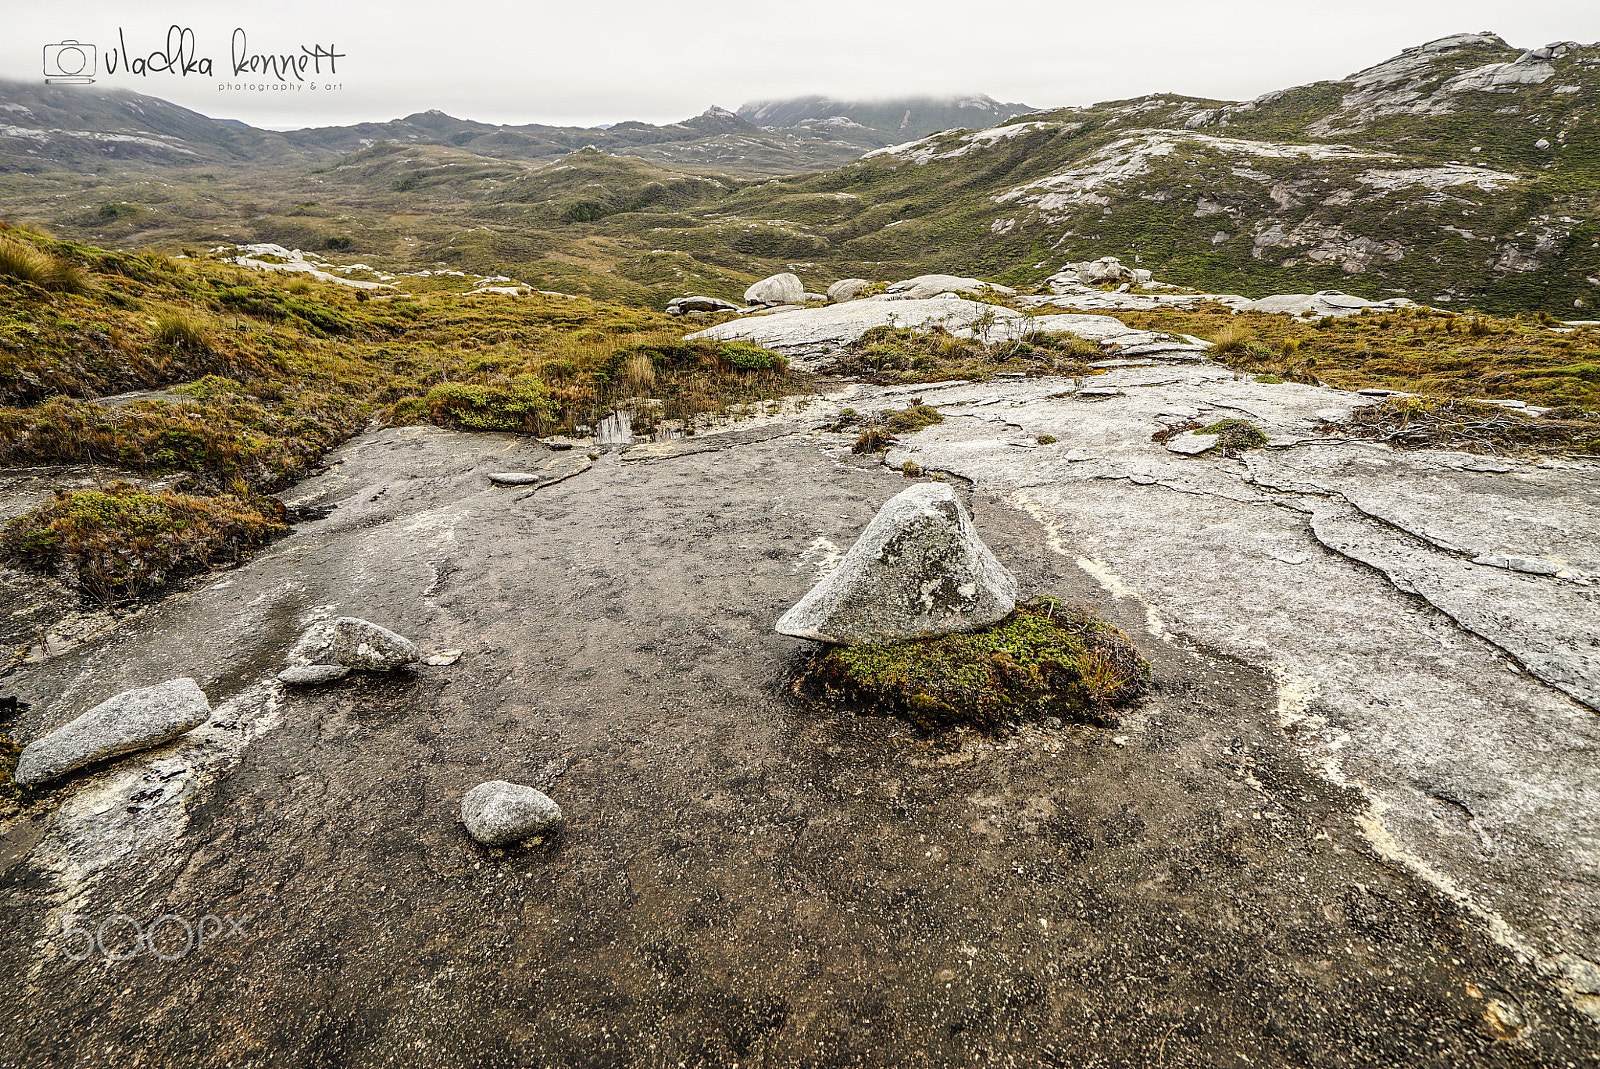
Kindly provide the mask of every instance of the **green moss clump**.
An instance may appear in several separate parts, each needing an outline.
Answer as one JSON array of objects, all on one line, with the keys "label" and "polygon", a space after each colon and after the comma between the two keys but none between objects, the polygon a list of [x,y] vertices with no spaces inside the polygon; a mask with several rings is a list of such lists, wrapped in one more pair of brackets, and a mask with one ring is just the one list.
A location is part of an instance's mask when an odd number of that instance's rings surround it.
[{"label": "green moss clump", "polygon": [[97,491],[57,491],[53,501],[9,521],[0,532],[0,547],[21,565],[58,574],[94,598],[106,602],[153,592],[178,577],[222,563],[236,563],[245,549],[286,530],[284,506],[272,498],[245,499],[227,494],[206,498],[169,492],[149,493],[119,481]]},{"label": "green moss clump", "polygon": [[1228,455],[1232,456],[1241,451],[1258,448],[1268,442],[1268,436],[1248,420],[1230,418],[1222,420],[1209,426],[1197,429],[1194,433],[1218,436],[1220,444]]},{"label": "green moss clump", "polygon": [[898,713],[925,730],[966,723],[989,730],[1045,715],[1114,727],[1117,721],[1112,708],[1142,693],[1150,670],[1123,632],[1082,609],[1066,607],[1043,597],[1022,605],[1000,624],[981,631],[889,646],[829,646],[817,655],[809,672],[826,696],[876,706]]}]

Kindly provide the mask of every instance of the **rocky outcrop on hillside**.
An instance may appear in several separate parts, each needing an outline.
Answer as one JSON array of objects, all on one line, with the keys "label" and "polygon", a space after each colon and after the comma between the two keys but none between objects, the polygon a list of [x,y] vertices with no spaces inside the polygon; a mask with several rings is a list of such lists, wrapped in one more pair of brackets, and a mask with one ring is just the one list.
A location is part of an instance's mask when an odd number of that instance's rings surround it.
[{"label": "rocky outcrop on hillside", "polygon": [[[738,208],[752,220],[783,220],[793,240],[811,238],[808,260],[849,265],[914,260],[930,271],[963,262],[1007,263],[1009,283],[1042,281],[1039,247],[1084,264],[1105,247],[1128,251],[1129,267],[1250,294],[1344,290],[1373,300],[1400,295],[1431,303],[1571,313],[1600,303],[1600,259],[1592,164],[1600,128],[1600,46],[1563,43],[1521,51],[1490,35],[1467,34],[1428,43],[1342,81],[1298,87],[1230,106],[1169,95],[1035,114],[988,129],[944,131],[869,153],[836,173],[742,192]],[[879,204],[916,204],[915,210],[883,217]]]}]

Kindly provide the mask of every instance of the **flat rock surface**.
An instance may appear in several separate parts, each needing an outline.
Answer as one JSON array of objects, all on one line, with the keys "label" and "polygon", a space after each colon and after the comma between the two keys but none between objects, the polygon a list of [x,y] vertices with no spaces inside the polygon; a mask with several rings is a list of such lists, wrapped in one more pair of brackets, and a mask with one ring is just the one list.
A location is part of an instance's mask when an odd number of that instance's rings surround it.
[{"label": "flat rock surface", "polygon": [[[1128,396],[1090,403],[1050,397],[1046,384],[1017,386],[1004,413],[939,424],[887,456],[951,472],[1033,513],[1062,540],[1063,550],[1114,594],[1142,606],[1159,629],[1269,667],[1279,684],[1281,721],[1314,768],[1363,790],[1371,807],[1364,820],[1381,850],[1412,866],[1556,975],[1600,956],[1600,847],[1592,833],[1600,814],[1594,756],[1600,743],[1600,588],[1595,584],[1600,507],[1593,492],[1600,465],[1583,461],[1518,462],[1439,451],[1398,452],[1373,443],[1314,436],[1319,411],[1360,400],[1322,387],[1256,384],[1206,364],[1195,368],[1110,372]],[[1288,448],[1182,458],[1149,440],[1174,409],[1207,424],[1228,417],[1249,419]],[[1472,563],[1482,553],[1562,563],[1569,578],[1528,574]],[[1056,435],[1060,444],[1023,454],[1007,447],[1004,433]]]},{"label": "flat rock surface", "polygon": [[[772,623],[830,567],[904,477],[849,451],[850,436],[801,431],[633,464],[608,455],[586,473],[522,498],[487,484],[487,471],[518,470],[526,441],[417,427],[363,434],[294,494],[331,509],[227,572],[6,679],[27,707],[11,729],[24,742],[52,726],[49,710],[188,673],[213,695],[213,721],[157,752],[64,782],[0,824],[0,1065],[330,1065],[834,1064],[1567,1066],[1591,1060],[1600,1038],[1577,993],[1594,939],[1594,713],[1374,566],[1327,547],[1313,522],[1329,491],[1267,489],[1237,460],[1177,457],[1149,439],[1171,407],[1257,419],[1287,433],[1342,398],[1332,391],[1245,383],[1201,365],[1113,372],[1126,397],[1076,402],[1058,378],[922,389],[929,404],[995,397],[909,439],[917,458],[975,480],[963,493],[983,540],[1032,593],[1097,605],[1154,662],[1154,696],[1119,730],[1031,727],[1007,739],[920,735],[896,719],[797,705],[788,686],[814,644],[773,634]],[[304,629],[354,613],[466,656],[418,674],[357,675],[335,688],[284,688],[271,679]],[[180,960],[71,960],[62,929],[118,915],[249,918]],[[488,856],[461,831],[460,797],[496,777],[559,797],[566,830],[538,847]],[[1593,472],[1522,467],[1474,479],[1592,480]],[[1529,618],[1558,579],[1514,575],[1530,592],[1514,611]],[[870,408],[879,395],[861,390],[810,409]],[[1014,448],[1046,432],[1059,444]]]},{"label": "flat rock surface", "polygon": [[530,486],[536,489],[554,484],[583,473],[593,464],[586,455],[572,450],[572,445],[552,446],[557,452],[517,471],[490,472],[486,475],[491,482],[503,485]]}]

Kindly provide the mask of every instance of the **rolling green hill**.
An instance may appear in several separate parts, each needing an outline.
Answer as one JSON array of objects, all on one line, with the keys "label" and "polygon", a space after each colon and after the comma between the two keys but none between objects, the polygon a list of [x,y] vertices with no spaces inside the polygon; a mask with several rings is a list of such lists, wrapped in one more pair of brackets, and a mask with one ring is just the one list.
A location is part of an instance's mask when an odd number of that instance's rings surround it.
[{"label": "rolling green hill", "polygon": [[[391,269],[449,267],[512,274],[535,286],[655,307],[686,291],[735,298],[752,279],[794,269],[814,291],[845,275],[887,280],[930,271],[976,274],[1028,288],[1066,263],[1114,254],[1178,283],[1256,295],[1328,288],[1495,311],[1540,310],[1580,317],[1600,300],[1600,110],[1600,47],[1564,43],[1524,52],[1489,34],[1462,34],[1428,43],[1342,80],[1297,87],[1240,103],[1163,94],[1015,117],[978,131],[945,130],[857,155],[862,143],[887,144],[896,118],[909,129],[961,115],[997,116],[1016,107],[987,100],[853,105],[817,98],[753,105],[661,127],[626,122],[606,130],[486,126],[428,112],[391,123],[277,135],[214,122],[178,109],[145,107],[146,130],[123,97],[86,95],[76,120],[58,100],[50,121],[153,142],[84,157],[95,137],[19,127],[0,137],[0,209],[86,241],[165,248],[263,240],[305,249],[338,248]],[[800,166],[825,141],[850,161],[820,170]],[[7,114],[43,109],[43,91],[31,87]]]}]

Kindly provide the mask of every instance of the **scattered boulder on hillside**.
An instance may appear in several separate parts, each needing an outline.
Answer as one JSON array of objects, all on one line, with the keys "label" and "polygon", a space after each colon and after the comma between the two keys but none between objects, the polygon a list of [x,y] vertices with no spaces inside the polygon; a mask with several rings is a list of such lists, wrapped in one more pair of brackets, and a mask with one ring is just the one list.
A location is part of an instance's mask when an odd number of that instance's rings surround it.
[{"label": "scattered boulder on hillside", "polygon": [[1381,301],[1371,301],[1334,290],[1326,290],[1311,294],[1283,294],[1270,296],[1238,306],[1243,310],[1288,314],[1308,318],[1354,316],[1368,309],[1382,310],[1416,306],[1414,302],[1406,298],[1394,298]]},{"label": "scattered boulder on hillside", "polygon": [[803,301],[805,292],[802,282],[795,274],[786,272],[770,276],[753,284],[745,291],[744,298],[748,305],[773,305],[796,304]]},{"label": "scattered boulder on hillside", "polygon": [[1007,296],[1014,295],[1016,291],[1011,288],[973,278],[941,274],[929,274],[893,283],[886,287],[885,293],[901,295],[909,299],[925,299],[948,293],[975,293],[990,292]]},{"label": "scattered boulder on hillside", "polygon": [[741,306],[718,298],[700,295],[675,298],[667,304],[665,310],[668,315],[680,316],[692,312],[738,311]]},{"label": "scattered boulder on hillside", "polygon": [[1053,292],[1061,292],[1067,287],[1074,285],[1097,285],[1110,282],[1117,283],[1143,284],[1152,280],[1154,275],[1149,270],[1127,267],[1117,257],[1107,256],[1096,260],[1064,265],[1060,272],[1050,278],[1048,282]]},{"label": "scattered boulder on hillside", "polygon": [[979,537],[968,512],[947,483],[916,484],[887,501],[837,566],[776,623],[778,633],[843,645],[883,645],[975,630],[1001,621],[1014,610],[1018,589],[1017,578],[996,559]]},{"label": "scattered boulder on hillside", "polygon": [[185,677],[150,686],[126,691],[99,704],[63,726],[22,748],[13,776],[17,784],[30,785],[53,779],[90,763],[165,743],[206,722],[212,714],[207,698],[194,679]]},{"label": "scattered boulder on hillside", "polygon": [[836,281],[827,288],[826,295],[828,300],[839,302],[853,300],[872,285],[871,281],[859,278],[848,278]]},{"label": "scattered boulder on hillside", "polygon": [[993,331],[1005,330],[1005,324],[1022,317],[1012,309],[950,296],[921,300],[904,300],[886,295],[882,295],[820,307],[775,309],[719,324],[689,335],[688,339],[747,340],[799,360],[831,353],[857,340],[870,329],[891,324],[901,328],[926,329],[941,327],[958,336],[971,337],[973,323],[984,318],[995,324]]},{"label": "scattered boulder on hillside", "polygon": [[499,780],[483,783],[467,792],[462,801],[461,820],[473,838],[484,845],[496,847],[510,845],[551,829],[561,823],[563,816],[559,806],[551,798],[534,788]]},{"label": "scattered boulder on hillside", "polygon": [[1011,308],[950,296],[905,301],[892,295],[881,295],[820,307],[771,311],[727,322],[687,336],[691,339],[744,340],[783,353],[796,366],[805,366],[808,360],[829,357],[876,327],[888,326],[923,331],[943,329],[960,338],[979,334],[995,342],[1014,340],[1026,333],[1071,333],[1098,343],[1117,355],[1194,359],[1202,355],[1209,343],[1166,333],[1134,330],[1113,317],[1064,314],[1027,318]]}]

